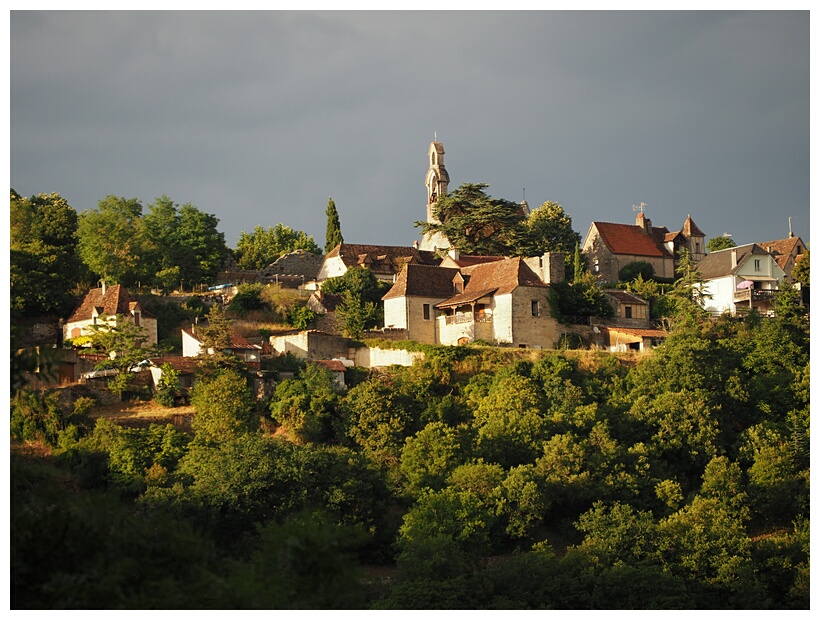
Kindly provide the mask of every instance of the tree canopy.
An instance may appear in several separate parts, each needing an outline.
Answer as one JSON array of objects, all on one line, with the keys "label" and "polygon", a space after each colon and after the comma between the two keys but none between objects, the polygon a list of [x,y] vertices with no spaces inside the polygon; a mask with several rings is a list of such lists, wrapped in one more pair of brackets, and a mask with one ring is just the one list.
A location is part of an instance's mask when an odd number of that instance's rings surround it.
[{"label": "tree canopy", "polygon": [[258,224],[251,233],[241,232],[236,248],[237,261],[241,269],[261,269],[267,266],[286,253],[301,249],[316,254],[321,254],[321,251],[312,238],[302,231],[295,230],[279,222],[276,226],[264,228]]},{"label": "tree canopy", "polygon": [[720,237],[712,237],[707,243],[707,251],[712,252],[732,248],[738,246],[730,236],[722,236]]},{"label": "tree canopy", "polygon": [[325,249],[325,253],[328,253],[339,244],[344,242],[341,230],[340,220],[335,203],[331,197],[329,197],[326,211],[327,219],[326,234]]},{"label": "tree canopy", "polygon": [[51,313],[64,314],[69,311],[73,302],[72,293],[83,284],[87,284],[90,274],[84,269],[79,256],[76,236],[78,221],[77,212],[57,193],[36,195],[27,200],[11,189],[10,194],[10,298],[12,312],[30,316]]},{"label": "tree canopy", "polygon": [[464,183],[456,190],[438,198],[433,210],[434,215],[440,223],[432,222],[415,222],[424,234],[440,232],[445,235],[454,247],[465,254],[482,255],[515,255],[524,240],[525,233],[524,222],[526,217],[520,204],[503,199],[490,197],[485,191],[489,185],[485,183]]},{"label": "tree canopy", "polygon": [[180,206],[164,195],[149,206],[149,213],[143,215],[143,206],[139,200],[110,196],[99,202],[97,210],[87,210],[80,214],[78,233],[80,255],[85,263],[92,271],[110,282],[131,286],[137,283],[154,285],[167,290],[180,285],[189,286],[213,281],[227,255],[224,234],[217,231],[218,219],[212,215],[204,213],[189,203]]},{"label": "tree canopy", "polygon": [[581,243],[581,237],[572,227],[572,220],[560,204],[552,201],[547,201],[531,212],[526,221],[526,226],[529,238],[527,247],[523,248],[527,255],[541,255],[547,252],[561,252],[568,258]]}]

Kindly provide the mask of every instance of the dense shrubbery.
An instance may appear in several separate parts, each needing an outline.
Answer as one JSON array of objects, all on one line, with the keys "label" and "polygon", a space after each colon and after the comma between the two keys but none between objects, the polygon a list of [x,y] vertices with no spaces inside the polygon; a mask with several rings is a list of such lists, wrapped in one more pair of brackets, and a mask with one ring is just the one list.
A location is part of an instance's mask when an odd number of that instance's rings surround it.
[{"label": "dense shrubbery", "polygon": [[[778,320],[683,321],[664,345],[640,360],[590,352],[522,352],[484,347],[425,348],[425,362],[361,376],[349,391],[336,392],[326,370],[310,365],[279,385],[264,413],[281,425],[290,441],[258,431],[258,412],[243,380],[226,370],[211,376],[194,394],[198,420],[193,438],[165,426],[134,431],[103,422],[85,436],[45,399],[21,395],[12,414],[17,436],[43,437],[57,445],[55,463],[81,487],[106,495],[113,526],[103,534],[95,507],[65,493],[42,495],[41,472],[29,464],[13,473],[12,597],[18,606],[150,606],[595,609],[736,608],[806,609],[809,605],[809,351],[806,319],[784,312]],[[395,571],[388,582],[364,579],[355,567],[382,562]],[[94,553],[46,556],[49,544],[73,551],[91,544]],[[63,525],[67,514],[89,524],[89,532]],[[156,545],[138,534],[154,527]]]}]

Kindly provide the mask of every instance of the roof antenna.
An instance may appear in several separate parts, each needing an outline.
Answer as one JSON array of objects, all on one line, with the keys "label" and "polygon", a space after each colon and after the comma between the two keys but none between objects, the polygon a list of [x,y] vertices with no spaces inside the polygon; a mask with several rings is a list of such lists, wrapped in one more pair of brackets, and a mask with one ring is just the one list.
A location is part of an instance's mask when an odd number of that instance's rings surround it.
[{"label": "roof antenna", "polygon": [[437,133],[434,129],[434,142],[437,142]]},{"label": "roof antenna", "polygon": [[525,188],[522,188],[523,201],[526,202],[526,197]]},{"label": "roof antenna", "polygon": [[792,229],[792,218],[790,215],[788,219],[789,223],[789,238],[793,238],[794,237]]},{"label": "roof antenna", "polygon": [[643,214],[646,206],[648,206],[648,204],[644,202],[640,202],[639,205],[632,205],[633,211],[640,211],[641,214]]}]

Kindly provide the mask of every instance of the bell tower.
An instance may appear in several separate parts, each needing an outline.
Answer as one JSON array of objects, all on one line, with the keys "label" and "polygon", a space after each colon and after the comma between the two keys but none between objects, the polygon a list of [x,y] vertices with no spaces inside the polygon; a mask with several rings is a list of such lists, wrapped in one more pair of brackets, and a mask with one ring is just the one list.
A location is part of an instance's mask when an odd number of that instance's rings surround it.
[{"label": "bell tower", "polygon": [[[435,204],[439,197],[447,194],[449,180],[449,175],[444,164],[444,149],[441,142],[433,141],[428,150],[429,167],[425,179],[425,185],[427,190],[426,221],[430,223],[440,223],[433,213]],[[423,235],[420,249],[434,251],[438,249],[446,249],[450,247],[450,243],[442,233],[429,233]]]}]

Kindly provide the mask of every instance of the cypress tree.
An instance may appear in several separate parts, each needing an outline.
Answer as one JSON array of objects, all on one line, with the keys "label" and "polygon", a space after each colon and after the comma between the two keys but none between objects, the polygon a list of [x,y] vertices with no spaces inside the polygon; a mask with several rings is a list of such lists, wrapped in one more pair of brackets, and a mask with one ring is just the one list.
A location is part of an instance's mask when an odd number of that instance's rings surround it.
[{"label": "cypress tree", "polygon": [[584,271],[583,266],[581,259],[578,242],[577,241],[575,245],[574,260],[574,268],[573,281],[579,281],[583,275]]},{"label": "cypress tree", "polygon": [[327,217],[326,239],[325,252],[328,253],[339,244],[343,242],[339,218],[335,203],[330,196],[326,211]]}]

